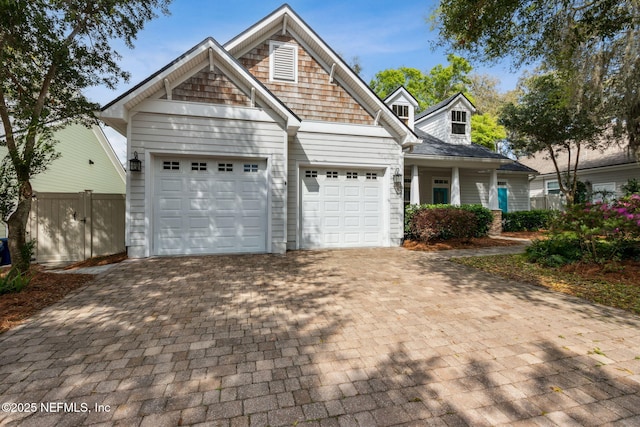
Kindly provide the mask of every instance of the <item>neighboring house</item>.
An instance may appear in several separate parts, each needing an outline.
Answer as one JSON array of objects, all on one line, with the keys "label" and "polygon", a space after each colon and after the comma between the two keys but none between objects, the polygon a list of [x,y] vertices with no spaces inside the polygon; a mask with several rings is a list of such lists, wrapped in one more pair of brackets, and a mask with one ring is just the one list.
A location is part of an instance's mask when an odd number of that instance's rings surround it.
[{"label": "neighboring house", "polygon": [[[34,191],[42,193],[77,193],[89,190],[96,193],[125,194],[125,171],[100,127],[95,125],[89,128],[79,124],[72,124],[55,132],[53,138],[58,141],[54,149],[60,153],[60,157],[53,161],[45,172],[37,175],[31,181]],[[6,228],[4,223],[0,223],[0,236],[6,236]],[[6,147],[0,147],[0,159],[8,153]]]},{"label": "neighboring house", "polygon": [[[294,249],[388,246],[398,246],[403,238],[403,172],[406,152],[421,146],[421,140],[413,131],[413,113],[417,104],[400,94],[384,104],[347,64],[286,4],[223,46],[210,37],[101,109],[101,119],[128,139],[128,158],[141,160],[141,171],[127,173],[127,245],[130,258],[164,255],[254,252],[281,253]],[[497,210],[498,182],[490,171],[514,161],[486,155],[469,164],[480,182],[488,181],[483,194],[472,199],[490,204],[489,192],[493,191]],[[452,174],[452,156],[445,156],[435,172]],[[414,160],[426,163],[442,156],[426,155]],[[465,159],[459,168],[466,174]]]},{"label": "neighboring house", "polygon": [[418,106],[416,100],[403,88],[399,88],[385,100],[396,111],[407,118],[407,123],[423,141],[405,153],[404,167],[405,185],[404,198],[405,204],[431,203],[435,204],[450,203],[455,205],[466,204],[480,204],[493,210],[499,209],[503,212],[529,210],[529,179],[536,171],[484,147],[471,143],[471,116],[475,111],[475,107],[463,94],[459,93],[429,108],[416,116],[413,109]]},{"label": "neighboring house", "polygon": [[[578,179],[585,184],[592,201],[599,201],[604,198],[615,198],[623,195],[622,186],[632,179],[640,180],[640,164],[634,154],[616,144],[611,144],[606,149],[600,150],[583,148],[580,153],[578,168]],[[557,173],[552,161],[547,154],[541,152],[528,158],[520,159],[520,162],[539,171],[539,175],[532,180],[530,186],[530,197],[538,197],[552,195],[560,195]],[[562,173],[566,173],[568,156],[567,152],[559,152],[557,159],[558,164]]]}]

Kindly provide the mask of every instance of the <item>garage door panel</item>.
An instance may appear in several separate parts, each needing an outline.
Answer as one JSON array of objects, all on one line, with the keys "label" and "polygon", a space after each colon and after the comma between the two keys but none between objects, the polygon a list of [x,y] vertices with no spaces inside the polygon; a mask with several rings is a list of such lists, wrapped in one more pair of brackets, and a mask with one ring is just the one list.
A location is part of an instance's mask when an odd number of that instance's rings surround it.
[{"label": "garage door panel", "polygon": [[302,183],[300,187],[301,195],[300,213],[301,221],[301,248],[380,246],[383,238],[382,219],[383,193],[382,189],[384,172],[352,169],[353,170],[335,168],[327,169],[315,168],[309,169],[303,168],[300,174]]},{"label": "garage door panel", "polygon": [[[169,164],[174,169],[166,169],[166,160],[157,159],[154,196],[154,253],[162,255],[252,252],[266,252],[267,222],[267,194],[266,161],[251,161],[249,167],[250,172],[243,172],[243,167],[246,161],[203,159],[171,160]],[[258,164],[257,169],[251,165]]]},{"label": "garage door panel", "polygon": [[160,189],[163,193],[170,192],[182,192],[182,180],[173,178],[162,178],[160,181]]}]

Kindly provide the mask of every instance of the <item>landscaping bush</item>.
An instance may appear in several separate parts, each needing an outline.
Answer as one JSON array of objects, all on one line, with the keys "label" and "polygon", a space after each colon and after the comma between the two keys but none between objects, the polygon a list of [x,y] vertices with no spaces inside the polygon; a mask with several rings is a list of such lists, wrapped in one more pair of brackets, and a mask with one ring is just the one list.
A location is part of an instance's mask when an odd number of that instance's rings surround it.
[{"label": "landscaping bush", "polygon": [[0,276],[0,295],[10,293],[14,293],[19,292],[26,287],[29,283],[31,279],[31,275],[29,273],[25,273],[13,275],[11,270],[1,278]]},{"label": "landscaping bush", "polygon": [[487,235],[490,230],[493,220],[493,216],[492,211],[488,209],[479,204],[472,205],[463,205],[459,208],[474,214],[476,218],[476,228],[474,237],[482,237]]},{"label": "landscaping bush", "polygon": [[430,242],[436,240],[461,239],[469,239],[475,236],[477,228],[477,218],[472,212],[461,209],[457,207],[445,206],[418,210],[413,215],[410,222],[410,235],[416,240],[424,242]]},{"label": "landscaping bush", "polygon": [[578,239],[563,235],[558,235],[546,240],[535,240],[529,245],[525,251],[526,256],[528,260],[548,267],[556,267],[578,261],[582,259],[584,255]]},{"label": "landscaping bush", "polygon": [[[560,264],[580,260],[599,263],[632,258],[637,258],[640,253],[640,195],[635,194],[610,203],[578,204],[569,207],[567,211],[557,217],[551,224],[551,236],[545,243],[537,242],[527,251],[527,255],[530,260],[541,263]],[[571,250],[570,246],[575,246],[575,250]],[[545,261],[545,256],[550,258]]]},{"label": "landscaping bush", "polygon": [[532,210],[530,211],[524,211],[503,213],[502,230],[506,232],[529,231],[537,231],[543,229],[548,229],[552,220],[557,215],[557,211],[547,210]]},{"label": "landscaping bush", "polygon": [[415,214],[426,209],[447,208],[451,205],[441,204],[415,204],[413,205],[407,205],[405,208],[404,224],[405,226],[405,239],[411,240],[418,238],[412,234],[411,228],[412,221]]}]

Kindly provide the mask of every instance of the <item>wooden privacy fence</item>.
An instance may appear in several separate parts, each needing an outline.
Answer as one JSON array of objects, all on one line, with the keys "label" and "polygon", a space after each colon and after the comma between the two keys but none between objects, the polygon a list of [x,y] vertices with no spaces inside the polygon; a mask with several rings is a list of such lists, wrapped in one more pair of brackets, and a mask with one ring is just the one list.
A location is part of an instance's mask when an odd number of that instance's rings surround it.
[{"label": "wooden privacy fence", "polygon": [[565,210],[565,200],[563,196],[557,195],[546,195],[542,196],[530,197],[530,209],[533,210],[543,209],[544,210]]},{"label": "wooden privacy fence", "polygon": [[125,194],[95,194],[90,191],[78,193],[37,193],[32,205],[28,227],[30,238],[36,241],[34,255],[37,262],[68,261],[81,261],[92,257],[113,254],[125,251]]}]

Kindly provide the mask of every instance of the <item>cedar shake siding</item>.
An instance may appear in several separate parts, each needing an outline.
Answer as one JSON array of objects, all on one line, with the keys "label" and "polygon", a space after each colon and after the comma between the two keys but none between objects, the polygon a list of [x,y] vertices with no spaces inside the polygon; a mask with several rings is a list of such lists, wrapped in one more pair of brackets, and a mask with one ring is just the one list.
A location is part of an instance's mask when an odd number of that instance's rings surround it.
[{"label": "cedar shake siding", "polygon": [[[369,125],[373,124],[373,118],[341,87],[335,83],[329,83],[329,75],[308,53],[305,49],[298,45],[298,83],[269,82],[269,40],[266,41],[249,52],[239,59],[242,64],[276,96],[298,116],[303,120],[321,121]],[[295,39],[289,36],[273,35],[270,40],[294,44],[298,44]]]},{"label": "cedar shake siding", "polygon": [[[231,81],[217,69],[212,73],[206,69],[199,72],[182,83],[172,90],[172,99],[178,101],[185,101],[227,105],[250,106],[250,98],[246,95]],[[165,94],[161,99],[167,99]]]}]

